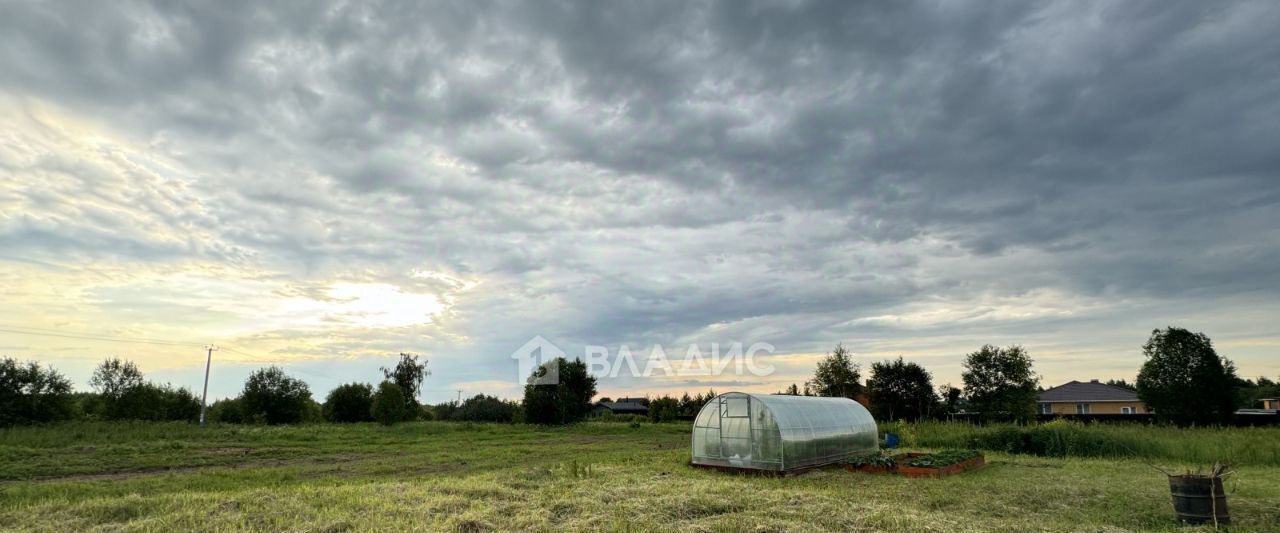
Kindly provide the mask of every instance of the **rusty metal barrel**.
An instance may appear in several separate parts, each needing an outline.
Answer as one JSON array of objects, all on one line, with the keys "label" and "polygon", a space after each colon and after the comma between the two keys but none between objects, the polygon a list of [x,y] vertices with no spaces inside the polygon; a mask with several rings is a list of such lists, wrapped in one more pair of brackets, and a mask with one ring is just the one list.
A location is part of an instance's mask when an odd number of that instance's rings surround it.
[{"label": "rusty metal barrel", "polygon": [[1175,512],[1179,522],[1192,525],[1207,524],[1225,525],[1230,523],[1225,492],[1221,477],[1214,477],[1199,475],[1169,476],[1170,488]]}]

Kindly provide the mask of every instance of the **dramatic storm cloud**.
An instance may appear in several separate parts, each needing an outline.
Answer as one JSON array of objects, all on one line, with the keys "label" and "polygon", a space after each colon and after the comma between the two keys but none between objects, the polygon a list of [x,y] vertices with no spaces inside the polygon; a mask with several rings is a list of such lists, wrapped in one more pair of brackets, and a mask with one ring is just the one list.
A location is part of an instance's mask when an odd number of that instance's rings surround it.
[{"label": "dramatic storm cloud", "polygon": [[940,382],[957,382],[961,355],[985,343],[1025,345],[1049,384],[1080,378],[1132,378],[1141,360],[1139,348],[1152,328],[1176,324],[1209,334],[1247,376],[1280,374],[1280,41],[1280,5],[1267,2],[670,2],[344,2],[323,6],[282,2],[0,2],[0,353],[52,363],[82,384],[97,359],[128,356],[157,379],[199,385],[205,343],[219,343],[211,394],[233,395],[250,369],[272,361],[308,380],[319,395],[343,380],[373,381],[398,351],[429,357],[428,401],[481,392],[513,397],[519,389],[512,351],[539,334],[575,355],[586,345],[647,347],[766,342],[776,347],[773,376],[604,379],[609,394],[732,388],[772,391],[805,379],[817,355],[842,341],[865,362],[900,354],[929,366]]}]

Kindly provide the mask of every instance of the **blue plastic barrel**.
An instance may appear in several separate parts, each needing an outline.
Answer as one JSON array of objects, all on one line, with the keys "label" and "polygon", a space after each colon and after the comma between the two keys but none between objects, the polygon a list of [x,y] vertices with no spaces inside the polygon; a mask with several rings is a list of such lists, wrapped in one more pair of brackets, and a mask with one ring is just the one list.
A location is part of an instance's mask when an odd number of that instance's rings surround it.
[{"label": "blue plastic barrel", "polygon": [[895,433],[887,432],[885,435],[885,448],[896,448],[899,443],[899,436]]}]

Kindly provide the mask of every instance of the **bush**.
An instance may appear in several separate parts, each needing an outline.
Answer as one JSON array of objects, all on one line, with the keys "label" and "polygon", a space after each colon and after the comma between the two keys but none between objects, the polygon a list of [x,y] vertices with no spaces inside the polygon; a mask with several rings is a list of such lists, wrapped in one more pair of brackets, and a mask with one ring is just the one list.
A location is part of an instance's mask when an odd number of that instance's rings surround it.
[{"label": "bush", "polygon": [[468,399],[450,413],[450,420],[482,422],[500,422],[509,423],[513,421],[518,409],[518,404],[491,396],[480,394]]},{"label": "bush", "polygon": [[373,396],[371,410],[372,418],[384,425],[388,426],[405,419],[407,408],[403,391],[396,383],[389,381],[384,381],[380,385],[377,393]]},{"label": "bush", "polygon": [[239,400],[243,419],[250,420],[256,423],[277,424],[297,423],[304,421],[308,410],[313,402],[308,385],[302,381],[287,375],[278,367],[272,366],[253,372],[246,381],[243,391]]},{"label": "bush", "polygon": [[159,389],[161,401],[164,406],[164,416],[161,420],[186,421],[198,421],[200,410],[200,400],[188,389],[184,387],[173,388],[170,384],[157,387],[150,385]]},{"label": "bush", "polygon": [[1082,423],[1063,419],[1037,425],[1019,426],[1004,424],[977,426],[966,423],[930,421],[911,423],[888,423],[880,425],[881,430],[903,434],[903,447],[948,448],[974,448],[995,451],[1056,457],[1097,457],[1140,458],[1198,464],[1208,464],[1220,459],[1229,461],[1236,465],[1280,465],[1280,447],[1276,446],[1278,428],[1184,428],[1136,424]]},{"label": "bush", "polygon": [[644,416],[633,414],[623,414],[621,415],[606,411],[592,420],[605,423],[630,423],[648,421],[648,418]]},{"label": "bush", "polygon": [[74,413],[74,404],[70,382],[51,367],[43,368],[34,361],[19,365],[16,359],[6,357],[0,360],[0,427],[70,419]]},{"label": "bush", "polygon": [[373,400],[373,390],[371,385],[364,383],[351,383],[341,385],[330,391],[323,406],[323,418],[331,422],[346,423],[373,421],[371,411]]},{"label": "bush", "polygon": [[197,420],[199,415],[199,400],[186,388],[175,388],[170,385],[157,385],[150,383],[145,383],[125,389],[115,398],[103,397],[104,419],[121,420],[127,419],[160,421],[169,420]]},{"label": "bush", "polygon": [[231,423],[238,424],[246,422],[243,417],[238,398],[217,400],[210,405],[206,414],[207,420],[223,423]]},{"label": "bush", "polygon": [[650,401],[648,416],[649,421],[656,423],[661,422],[672,422],[677,420],[680,409],[680,405],[679,401],[668,396],[664,396]]},{"label": "bush", "polygon": [[168,384],[158,385],[145,381],[143,375],[133,362],[116,358],[111,358],[102,362],[94,371],[90,383],[98,392],[97,396],[84,402],[87,412],[94,418],[109,420],[150,420],[154,421],[177,420],[197,420],[199,413],[199,401],[190,390]]}]

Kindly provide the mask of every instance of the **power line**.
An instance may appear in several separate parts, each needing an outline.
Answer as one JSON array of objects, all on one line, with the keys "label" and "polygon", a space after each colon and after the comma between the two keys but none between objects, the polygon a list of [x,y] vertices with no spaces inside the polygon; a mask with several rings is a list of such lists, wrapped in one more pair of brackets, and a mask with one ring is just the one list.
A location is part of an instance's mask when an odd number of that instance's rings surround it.
[{"label": "power line", "polygon": [[115,342],[189,347],[196,346],[203,346],[203,344],[177,341],[170,341],[112,336],[48,332],[54,330],[41,330],[37,328],[13,329],[8,327],[0,328],[0,332],[39,336]]},{"label": "power line", "polygon": [[[273,359],[226,346],[220,346],[221,349],[249,357],[254,359],[259,362],[284,365],[288,364],[288,361]],[[336,379],[331,376],[319,374],[295,367],[290,370],[305,374],[314,377],[325,379]]]},{"label": "power line", "polygon": [[[0,328],[1,332],[38,336],[100,341],[134,344],[144,344],[180,347],[206,347],[206,344],[179,341],[141,338],[109,335],[65,332],[45,328],[21,327],[4,325]],[[259,362],[287,364],[283,361],[265,357],[234,348],[223,346],[221,349],[249,357]],[[293,370],[315,377],[331,379],[331,377],[295,368]]]}]

